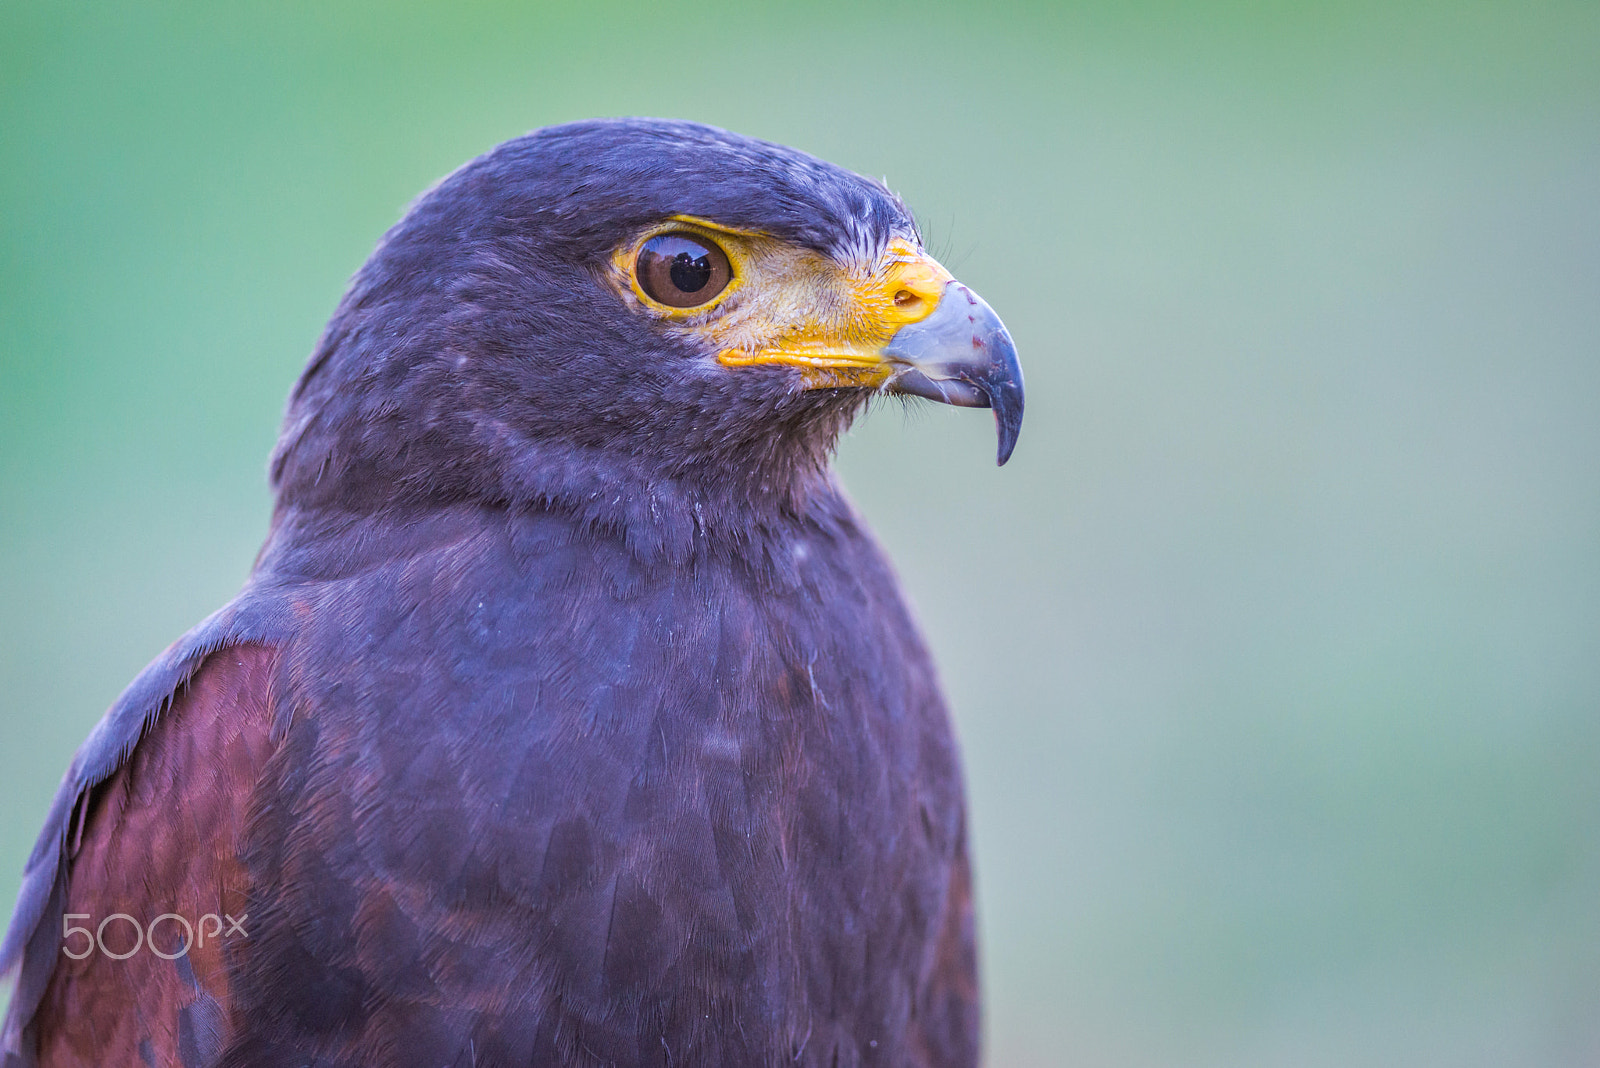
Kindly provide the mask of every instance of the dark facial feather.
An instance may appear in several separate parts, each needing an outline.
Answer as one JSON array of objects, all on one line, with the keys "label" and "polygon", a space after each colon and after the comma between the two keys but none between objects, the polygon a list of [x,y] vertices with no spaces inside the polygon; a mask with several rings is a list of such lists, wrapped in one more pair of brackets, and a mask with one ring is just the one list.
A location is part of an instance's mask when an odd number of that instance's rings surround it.
[{"label": "dark facial feather", "polygon": [[705,509],[800,508],[824,472],[833,443],[863,403],[859,391],[802,391],[790,369],[758,368],[731,375],[692,341],[628,307],[600,277],[612,253],[644,228],[680,214],[765,233],[836,258],[876,254],[892,237],[916,235],[909,213],[883,185],[788,148],[689,123],[634,119],[588,122],[553,128],[508,142],[456,171],[419,199],[357,274],[292,397],[271,473],[282,504],[364,509],[405,500],[569,503],[578,507],[606,495],[690,497]]}]

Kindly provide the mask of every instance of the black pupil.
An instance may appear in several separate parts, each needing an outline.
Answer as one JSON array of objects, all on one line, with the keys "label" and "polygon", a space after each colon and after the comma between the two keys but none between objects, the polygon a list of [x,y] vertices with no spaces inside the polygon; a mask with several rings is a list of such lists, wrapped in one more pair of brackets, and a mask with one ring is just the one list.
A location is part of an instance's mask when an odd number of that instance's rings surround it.
[{"label": "black pupil", "polygon": [[672,259],[669,273],[672,283],[681,291],[687,294],[697,292],[705,287],[709,281],[713,270],[709,257],[705,254],[695,257],[688,252],[679,252]]},{"label": "black pupil", "polygon": [[683,308],[695,307],[708,302],[728,286],[731,276],[731,266],[724,251],[714,243],[681,233],[665,233],[649,238],[640,250],[636,264],[638,284],[649,298],[672,307]]}]

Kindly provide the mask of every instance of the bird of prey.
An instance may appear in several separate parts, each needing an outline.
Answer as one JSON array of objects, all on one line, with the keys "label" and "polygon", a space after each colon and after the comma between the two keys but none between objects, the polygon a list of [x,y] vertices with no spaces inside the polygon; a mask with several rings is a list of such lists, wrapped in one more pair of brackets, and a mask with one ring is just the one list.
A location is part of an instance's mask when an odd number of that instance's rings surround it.
[{"label": "bird of prey", "polygon": [[910,213],[886,187],[792,149],[688,122],[629,119],[553,126],[499,145],[422,194],[356,274],[293,390],[269,471],[276,503],[265,545],[242,592],[156,659],[115,702],[76,754],[44,823],[0,957],[16,988],[3,1031],[4,1065],[259,1066],[972,1066],[978,1058],[979,1006],[962,774],[935,672],[886,561],[830,470],[835,440],[875,394],[899,393],[994,410],[1003,464],[1018,435],[1024,394],[1013,343],[994,311],[925,252]]}]

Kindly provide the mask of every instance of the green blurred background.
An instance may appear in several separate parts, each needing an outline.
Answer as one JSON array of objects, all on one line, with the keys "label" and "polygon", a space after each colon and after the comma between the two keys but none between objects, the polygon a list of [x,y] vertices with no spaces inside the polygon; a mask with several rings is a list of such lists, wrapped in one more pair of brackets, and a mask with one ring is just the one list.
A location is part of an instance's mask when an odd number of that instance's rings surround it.
[{"label": "green blurred background", "polygon": [[989,418],[948,408],[877,412],[842,447],[844,479],[896,558],[942,665],[967,752],[978,858],[991,1066],[1595,1065],[1600,1055],[1600,4],[1108,4],[1091,6],[454,4],[32,5],[0,6],[0,895],[8,901],[60,770],[103,708],[149,657],[230,596],[245,576],[269,513],[263,466],[287,389],[348,277],[413,195],[467,158],[530,127],[600,114],[689,116],[794,145],[889,181],[919,213],[932,248],[1010,322],[1029,377],[1028,421],[1012,465],[996,471]]}]

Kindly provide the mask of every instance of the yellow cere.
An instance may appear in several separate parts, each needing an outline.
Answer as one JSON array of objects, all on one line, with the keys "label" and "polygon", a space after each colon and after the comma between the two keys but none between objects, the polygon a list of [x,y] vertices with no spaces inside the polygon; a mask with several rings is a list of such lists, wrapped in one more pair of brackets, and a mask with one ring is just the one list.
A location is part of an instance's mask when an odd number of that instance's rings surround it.
[{"label": "yellow cere", "polygon": [[[760,233],[732,229],[691,217],[678,217],[644,233],[614,255],[613,263],[631,294],[648,313],[679,324],[683,330],[709,339],[723,365],[733,367],[772,364],[800,367],[807,388],[873,387],[885,381],[893,369],[880,354],[898,328],[931,316],[952,274],[906,239],[894,239],[875,262],[842,263]],[[647,297],[633,270],[643,242],[663,232],[683,232],[716,242],[728,255],[734,276],[728,287],[705,304],[689,308],[671,308]]]}]

